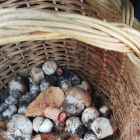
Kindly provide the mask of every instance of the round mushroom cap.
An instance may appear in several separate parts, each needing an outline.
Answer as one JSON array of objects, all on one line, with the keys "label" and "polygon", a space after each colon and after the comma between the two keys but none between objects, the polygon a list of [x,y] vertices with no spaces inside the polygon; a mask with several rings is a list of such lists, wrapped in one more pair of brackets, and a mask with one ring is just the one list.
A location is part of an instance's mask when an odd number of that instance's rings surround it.
[{"label": "round mushroom cap", "polygon": [[111,109],[110,111],[109,107],[105,106],[103,106],[99,108],[100,116],[103,117],[107,118],[110,117],[111,113]]},{"label": "round mushroom cap", "polygon": [[39,92],[40,90],[40,89],[39,85],[35,84],[34,84],[30,87],[30,91],[35,91]]},{"label": "round mushroom cap", "polygon": [[67,116],[70,117],[75,117],[81,114],[83,111],[85,107],[85,104],[71,96],[72,95],[66,95],[66,97],[62,104],[62,110],[66,112],[67,112]]},{"label": "round mushroom cap", "polygon": [[44,119],[43,117],[36,117],[35,119],[34,117],[33,123],[33,127],[34,131],[38,132],[39,130],[40,125],[43,123]]},{"label": "round mushroom cap", "polygon": [[48,119],[45,119],[42,124],[41,124],[39,128],[39,132],[46,133],[47,133],[51,132],[53,127],[53,123]]},{"label": "round mushroom cap", "polygon": [[91,96],[91,94],[84,89],[80,88],[76,86],[71,86],[73,87],[68,88],[65,93],[66,94],[68,94],[72,96],[76,99],[80,101],[86,105],[88,108],[90,106],[92,101]]},{"label": "round mushroom cap", "polygon": [[96,108],[92,107],[87,107],[89,108],[86,108],[82,114],[82,121],[84,125],[85,126],[89,129],[87,130],[91,130],[91,125],[94,120],[99,117],[99,112]]},{"label": "round mushroom cap", "polygon": [[24,79],[25,78],[19,77],[12,77],[9,81],[8,87],[9,89],[9,94],[14,98],[19,98],[24,92],[28,90],[26,83]]},{"label": "round mushroom cap", "polygon": [[84,140],[99,140],[96,135],[95,135],[93,131],[89,131],[85,133]]},{"label": "round mushroom cap", "polygon": [[33,82],[37,84],[38,83],[44,78],[44,74],[41,68],[37,67],[33,67],[31,70],[31,77]]},{"label": "round mushroom cap", "polygon": [[67,130],[70,136],[73,137],[77,136],[82,137],[83,133],[84,133],[85,129],[83,125],[83,124],[78,117],[72,117],[68,119],[67,118],[66,124]]},{"label": "round mushroom cap", "polygon": [[42,67],[42,69],[46,75],[50,75],[54,74],[57,68],[57,66],[56,62],[51,60],[47,60]]},{"label": "round mushroom cap", "polygon": [[7,130],[12,133],[16,132],[18,130],[21,132],[23,137],[31,137],[33,128],[32,127],[32,123],[28,118],[21,114],[15,114],[8,120],[7,125]]}]

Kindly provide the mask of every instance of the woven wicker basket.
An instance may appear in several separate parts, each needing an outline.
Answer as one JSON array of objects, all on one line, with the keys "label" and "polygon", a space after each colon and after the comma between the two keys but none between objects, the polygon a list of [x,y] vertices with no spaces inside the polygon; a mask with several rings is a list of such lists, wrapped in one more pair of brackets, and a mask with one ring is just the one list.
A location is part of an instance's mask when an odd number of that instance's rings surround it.
[{"label": "woven wicker basket", "polygon": [[[117,123],[118,129],[114,136],[106,140],[119,140],[117,139],[126,140],[139,140],[140,130],[139,122],[140,112],[140,73],[139,58],[140,36],[139,32],[140,28],[140,24],[134,17],[134,11],[130,2],[126,0],[50,0],[0,0],[0,9],[14,8],[18,8],[18,10],[14,9],[4,10],[0,11],[0,70],[0,101],[2,102],[8,94],[7,89],[7,83],[9,78],[14,75],[27,76],[33,66],[40,66],[48,59],[56,60],[59,66],[75,70],[82,78],[87,79],[91,82],[97,92],[95,96],[99,96],[103,98],[105,103],[112,109],[113,113],[112,117]],[[48,20],[52,20],[54,22],[45,22]],[[35,21],[31,23],[30,19]],[[38,21],[44,21],[41,23]]]}]

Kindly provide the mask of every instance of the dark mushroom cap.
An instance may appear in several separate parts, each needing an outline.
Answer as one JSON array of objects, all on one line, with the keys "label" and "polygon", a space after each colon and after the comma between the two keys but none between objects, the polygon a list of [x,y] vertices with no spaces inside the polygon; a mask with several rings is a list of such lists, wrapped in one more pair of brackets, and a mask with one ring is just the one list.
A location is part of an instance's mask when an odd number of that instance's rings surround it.
[{"label": "dark mushroom cap", "polygon": [[66,70],[64,72],[64,76],[69,80],[67,81],[71,81],[69,82],[74,86],[79,84],[80,82],[80,78],[71,70]]},{"label": "dark mushroom cap", "polygon": [[24,92],[28,90],[26,83],[27,82],[23,79],[25,78],[19,77],[12,77],[9,81],[8,87],[9,91],[9,94],[14,98],[19,98]]},{"label": "dark mushroom cap", "polygon": [[57,79],[55,75],[49,75],[45,76],[45,78],[41,81],[40,86],[40,90],[43,91],[47,88],[51,86],[57,86]]}]

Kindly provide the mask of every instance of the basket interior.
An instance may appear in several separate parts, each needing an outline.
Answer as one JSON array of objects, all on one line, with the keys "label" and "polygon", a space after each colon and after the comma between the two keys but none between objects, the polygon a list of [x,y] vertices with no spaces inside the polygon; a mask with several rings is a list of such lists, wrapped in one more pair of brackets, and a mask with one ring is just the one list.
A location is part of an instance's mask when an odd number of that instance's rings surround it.
[{"label": "basket interior", "polygon": [[[135,104],[134,100],[138,97],[136,95],[132,97],[130,93],[134,93],[131,81],[129,76],[127,67],[126,62],[128,65],[128,59],[125,54],[118,53],[113,51],[109,51],[97,48],[97,47],[89,45],[79,41],[71,39],[67,39],[63,40],[38,41],[26,42],[22,42],[13,44],[9,44],[0,46],[0,99],[1,103],[8,95],[7,88],[8,79],[14,75],[18,75],[27,77],[30,71],[33,66],[40,66],[48,59],[55,60],[61,68],[67,68],[75,70],[80,77],[89,80],[95,89],[96,91],[95,95],[103,98],[105,103],[112,109],[113,113],[112,118],[117,122],[118,128],[117,132],[109,139],[113,140],[122,139],[127,139],[132,138],[134,133],[131,131],[132,127],[137,128],[138,125],[137,122],[139,118],[133,107],[135,108]],[[98,9],[93,9],[86,1],[72,0],[53,0],[55,1],[47,0],[27,0],[29,1],[21,0],[4,0],[0,2],[0,8],[26,8],[47,10],[54,10],[64,12],[69,12],[78,14],[82,14],[86,16],[99,17],[99,15],[96,15],[96,10]],[[100,15],[101,20],[103,18]],[[134,119],[131,117],[134,116]]]}]

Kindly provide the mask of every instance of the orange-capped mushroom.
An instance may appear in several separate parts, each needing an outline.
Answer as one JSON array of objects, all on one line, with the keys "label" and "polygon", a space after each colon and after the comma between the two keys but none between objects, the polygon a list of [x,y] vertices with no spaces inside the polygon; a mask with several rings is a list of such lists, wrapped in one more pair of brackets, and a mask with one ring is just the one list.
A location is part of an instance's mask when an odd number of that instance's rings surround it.
[{"label": "orange-capped mushroom", "polygon": [[66,118],[67,117],[66,112],[60,110],[61,105],[65,98],[63,91],[58,87],[50,87],[48,88],[41,93],[39,95],[28,107],[25,112],[25,116],[45,116],[51,119],[59,121],[62,123],[64,123]]}]

